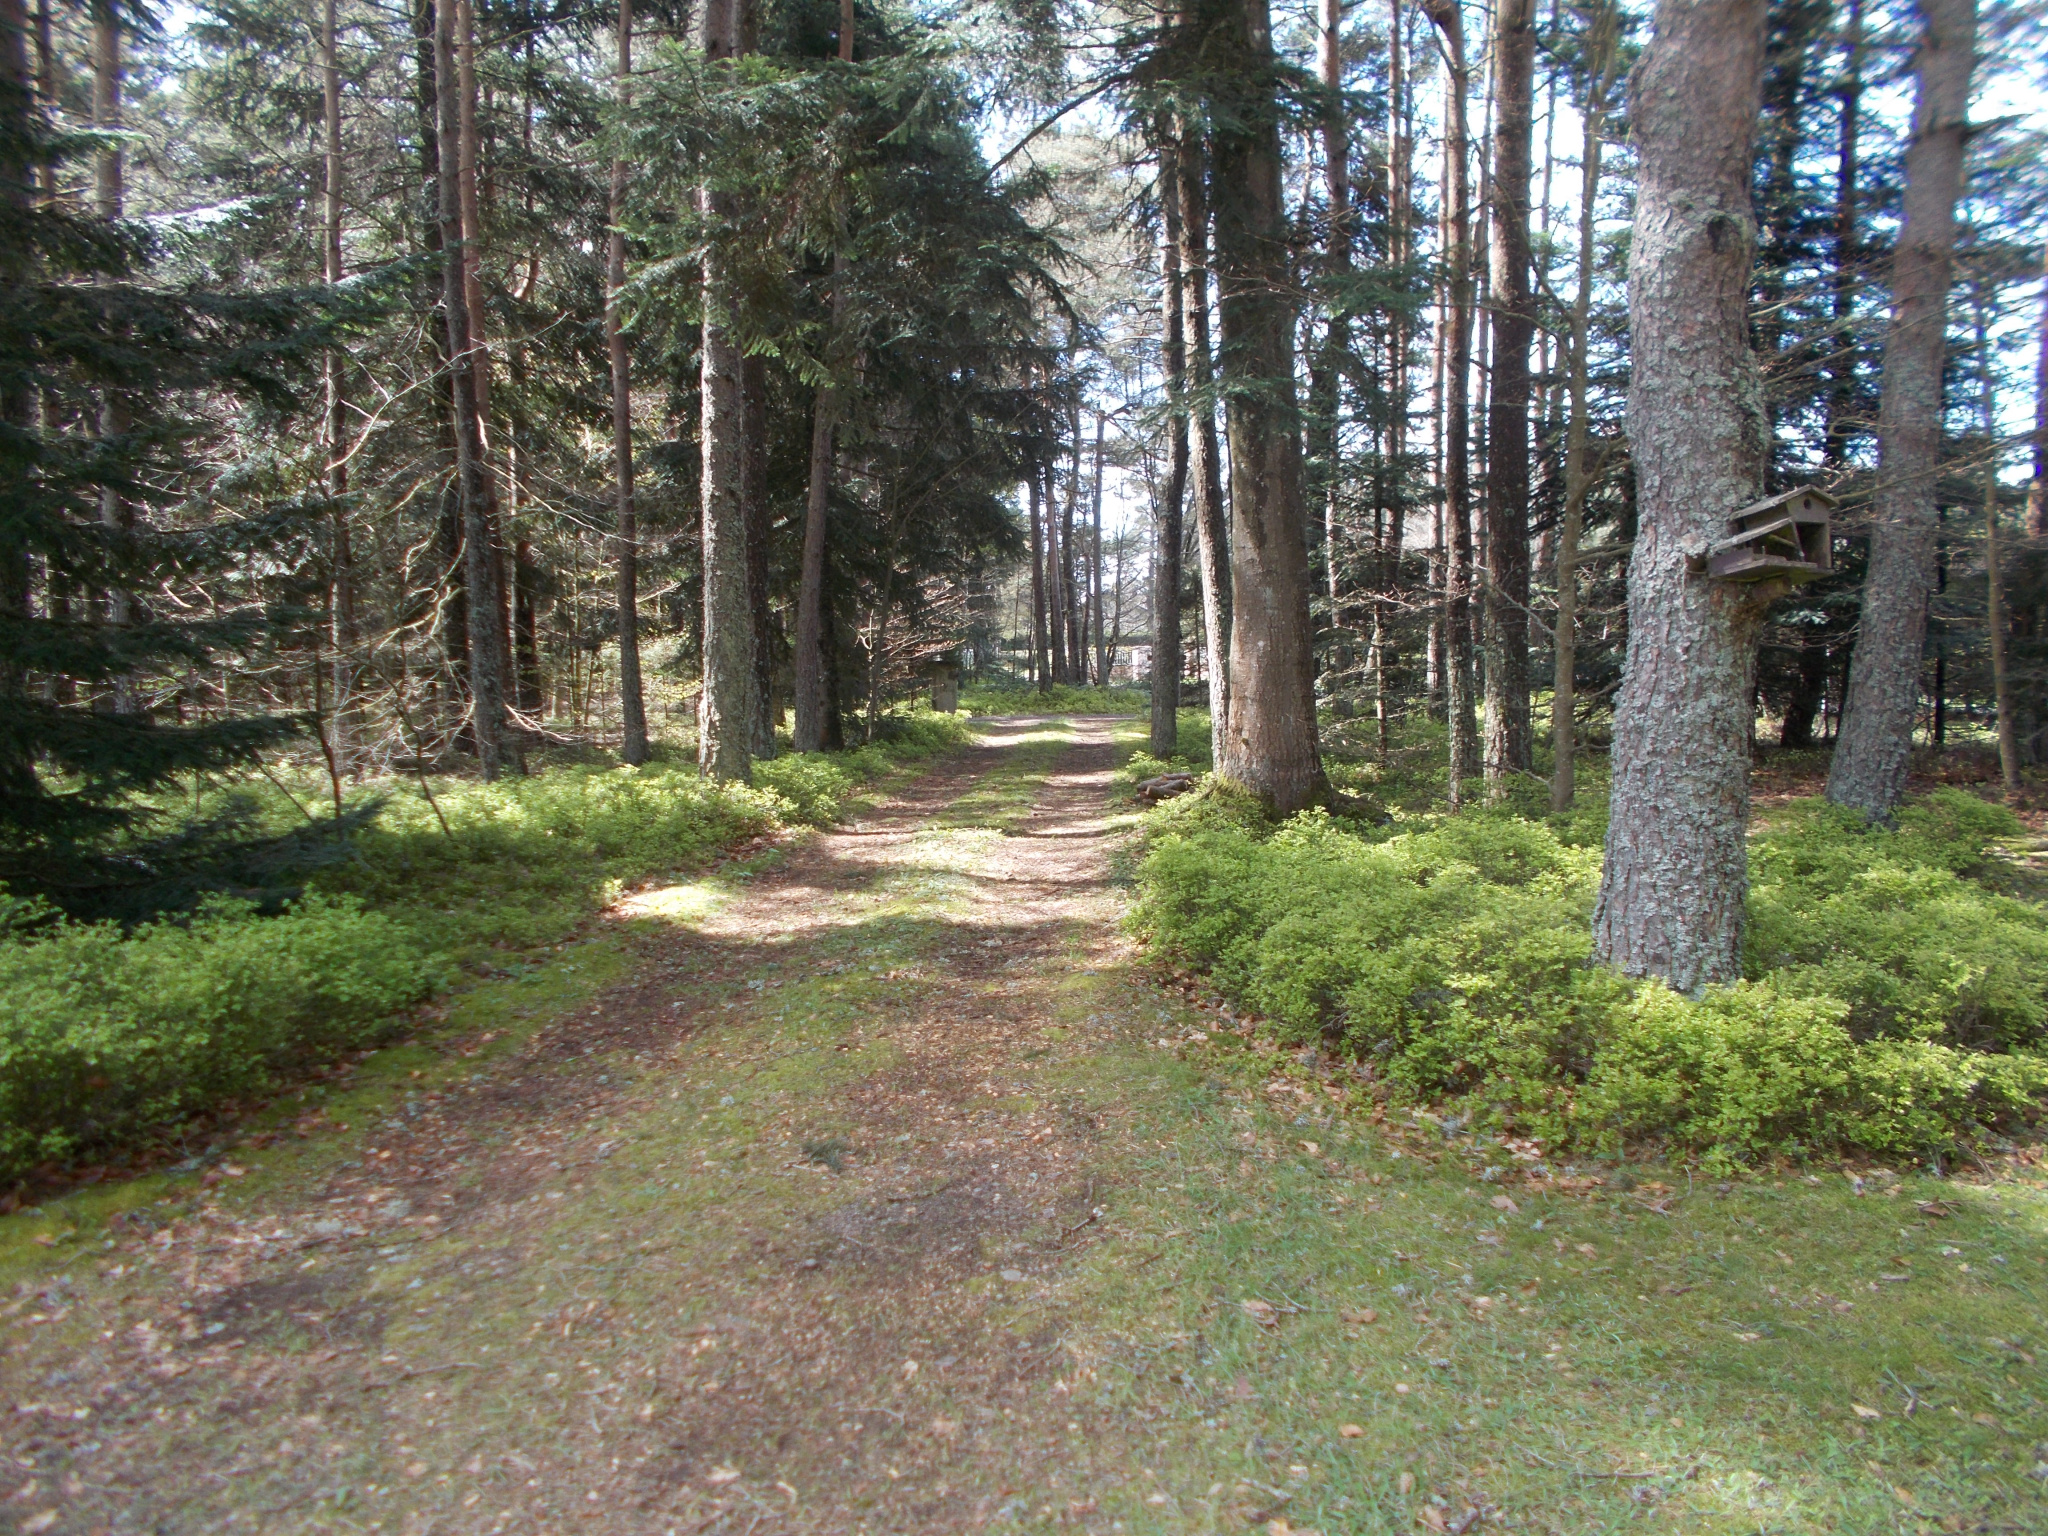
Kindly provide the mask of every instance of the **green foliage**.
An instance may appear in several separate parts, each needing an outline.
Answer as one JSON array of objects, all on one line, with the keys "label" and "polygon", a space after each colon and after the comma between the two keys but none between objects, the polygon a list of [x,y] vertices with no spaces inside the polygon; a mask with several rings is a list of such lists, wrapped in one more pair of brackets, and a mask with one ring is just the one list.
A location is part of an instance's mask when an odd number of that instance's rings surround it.
[{"label": "green foliage", "polygon": [[1547,1141],[1592,1147],[1662,1142],[1722,1161],[1837,1147],[1913,1153],[1944,1145],[1978,1125],[2032,1114],[2048,1092],[2048,914],[1969,878],[2018,823],[1959,791],[1940,791],[1907,811],[1896,831],[1862,829],[1820,805],[1804,805],[1756,841],[1746,979],[1691,999],[1590,965],[1588,923],[1599,872],[1597,832],[1588,815],[1548,822],[1497,812],[1417,819],[1362,833],[1314,811],[1274,829],[1208,795],[1169,803],[1142,871],[1137,925],[1163,947],[1206,966],[1291,1044],[1327,1040],[1363,1057],[1396,1094],[1412,1100],[1455,1099]]},{"label": "green foliage", "polygon": [[1057,685],[1042,690],[1027,684],[997,686],[971,685],[961,690],[961,710],[971,715],[1029,715],[1054,714],[1141,715],[1149,709],[1148,694],[1136,688]]},{"label": "green foliage", "polygon": [[263,1092],[281,1076],[373,1041],[392,1029],[394,1012],[431,994],[445,974],[405,922],[348,897],[314,896],[276,917],[259,917],[247,902],[209,902],[188,924],[156,923],[125,931],[116,925],[59,923],[0,949],[0,1177],[18,1175],[34,1164],[132,1136],[221,1101]]},{"label": "green foliage", "polygon": [[187,923],[153,922],[132,928],[52,920],[48,907],[0,892],[0,1180],[20,1176],[36,1164],[129,1143],[220,1102],[261,1094],[281,1079],[390,1033],[394,1012],[445,987],[461,967],[484,970],[564,939],[630,881],[662,871],[700,868],[732,845],[782,826],[833,821],[862,786],[902,763],[949,750],[967,740],[967,725],[948,716],[891,717],[891,741],[850,753],[789,756],[758,764],[755,787],[702,780],[692,765],[576,766],[529,778],[442,784],[433,804],[387,785],[383,815],[352,835],[349,859],[318,874],[318,891],[273,916],[244,901],[213,899]]}]

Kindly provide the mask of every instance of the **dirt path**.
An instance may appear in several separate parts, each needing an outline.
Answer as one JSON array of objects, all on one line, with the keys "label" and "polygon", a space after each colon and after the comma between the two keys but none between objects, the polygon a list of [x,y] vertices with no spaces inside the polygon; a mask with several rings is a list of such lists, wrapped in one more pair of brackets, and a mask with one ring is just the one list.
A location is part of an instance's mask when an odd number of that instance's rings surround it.
[{"label": "dirt path", "polygon": [[[1014,1327],[1012,1301],[1035,1292],[1090,1226],[1094,1127],[1035,1090],[1033,1069],[1066,1045],[1051,993],[1119,941],[1104,871],[1111,723],[1011,721],[852,826],[808,840],[752,879],[643,892],[621,904],[639,953],[631,979],[486,1074],[414,1101],[316,1184],[232,1192],[36,1296],[34,1346],[8,1360],[21,1486],[7,1507],[27,1530],[764,1531],[947,1530],[983,1520],[1039,1462],[1086,1463],[1075,1421],[1013,1427],[1016,1398],[1059,1371],[1057,1307]],[[931,828],[1022,749],[1058,760],[1010,831]]]}]

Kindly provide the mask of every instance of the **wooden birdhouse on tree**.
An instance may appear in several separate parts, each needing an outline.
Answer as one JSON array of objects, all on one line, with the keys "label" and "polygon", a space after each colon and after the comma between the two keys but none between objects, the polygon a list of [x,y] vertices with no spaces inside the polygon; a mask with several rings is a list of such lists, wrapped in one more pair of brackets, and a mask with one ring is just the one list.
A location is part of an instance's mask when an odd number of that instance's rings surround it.
[{"label": "wooden birdhouse on tree", "polygon": [[1813,487],[1798,487],[1753,503],[1729,517],[1730,535],[1710,546],[1704,558],[1704,574],[1714,579],[1741,582],[1776,580],[1799,582],[1826,574],[1831,570],[1830,514],[1836,499]]}]

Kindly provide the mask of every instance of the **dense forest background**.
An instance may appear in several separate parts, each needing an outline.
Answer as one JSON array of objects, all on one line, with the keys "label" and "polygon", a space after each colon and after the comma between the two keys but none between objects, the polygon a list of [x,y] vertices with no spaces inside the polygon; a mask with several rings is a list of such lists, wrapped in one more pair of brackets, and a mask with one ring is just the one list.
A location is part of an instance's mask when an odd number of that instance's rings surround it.
[{"label": "dense forest background", "polygon": [[[193,821],[134,800],[296,762],[326,776],[339,829],[350,783],[479,767],[493,777],[548,751],[698,749],[707,772],[744,778],[754,759],[868,739],[937,666],[990,682],[1134,684],[1224,712],[1239,441],[1218,419],[1256,394],[1223,310],[1234,219],[1229,73],[1203,52],[1199,10],[742,4],[702,11],[519,5],[38,4],[11,12],[10,388],[7,882],[82,914],[144,911],[300,858],[225,814]],[[1647,18],[1619,6],[1331,4],[1274,13],[1268,101],[1280,156],[1270,283],[1298,441],[1313,691],[1332,750],[1442,758],[1449,797],[1543,771],[1603,745],[1628,638],[1624,581],[1636,527],[1626,284],[1636,171],[1627,87]],[[1753,701],[1760,741],[1798,749],[1834,740],[1857,644],[1903,173],[1924,17],[1913,6],[1797,3],[1770,6],[1752,189],[1759,232],[1749,317],[1770,427],[1766,492],[1813,485],[1835,498],[1831,569],[1769,607]],[[2038,16],[1997,6],[1982,15],[1946,321],[1937,568],[1913,729],[1932,747],[1991,740],[1994,631],[2003,637],[2018,757],[2048,753],[2048,515],[2041,503],[2042,175]],[[2003,613],[1989,611],[1985,533],[2006,537]]]}]

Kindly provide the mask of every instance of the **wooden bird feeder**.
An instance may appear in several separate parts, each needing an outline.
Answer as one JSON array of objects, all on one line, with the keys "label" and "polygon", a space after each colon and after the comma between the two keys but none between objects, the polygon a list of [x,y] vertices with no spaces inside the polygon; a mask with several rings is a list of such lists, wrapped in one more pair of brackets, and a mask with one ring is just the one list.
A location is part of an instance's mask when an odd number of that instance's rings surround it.
[{"label": "wooden bird feeder", "polygon": [[1707,577],[1740,583],[1771,580],[1806,581],[1831,571],[1830,514],[1836,499],[1813,487],[1798,487],[1743,507],[1729,519],[1730,536],[1708,547],[1704,563]]}]

